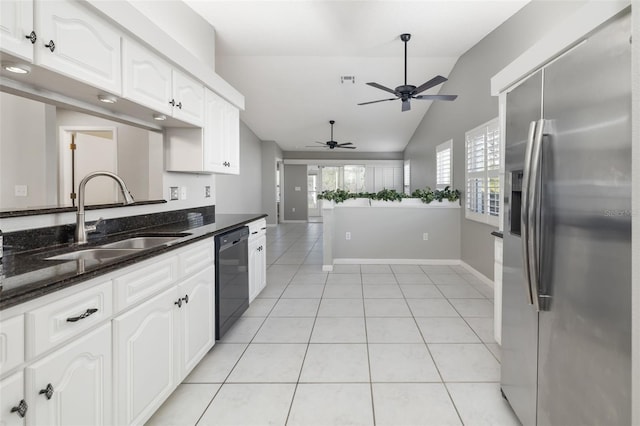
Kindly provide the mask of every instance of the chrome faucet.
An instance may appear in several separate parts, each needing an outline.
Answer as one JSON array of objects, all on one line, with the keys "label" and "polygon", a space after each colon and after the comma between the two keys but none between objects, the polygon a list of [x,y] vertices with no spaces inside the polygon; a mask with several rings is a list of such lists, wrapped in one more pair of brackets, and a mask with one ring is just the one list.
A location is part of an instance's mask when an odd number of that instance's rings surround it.
[{"label": "chrome faucet", "polygon": [[85,223],[85,199],[85,188],[88,181],[97,176],[105,176],[114,179],[119,185],[125,200],[122,204],[126,205],[134,203],[134,199],[129,192],[123,180],[117,175],[113,173],[105,171],[96,171],[88,174],[80,181],[78,192],[78,205],[76,222],[75,239],[76,244],[87,244],[87,233],[95,231],[99,220],[96,224],[88,226]]}]

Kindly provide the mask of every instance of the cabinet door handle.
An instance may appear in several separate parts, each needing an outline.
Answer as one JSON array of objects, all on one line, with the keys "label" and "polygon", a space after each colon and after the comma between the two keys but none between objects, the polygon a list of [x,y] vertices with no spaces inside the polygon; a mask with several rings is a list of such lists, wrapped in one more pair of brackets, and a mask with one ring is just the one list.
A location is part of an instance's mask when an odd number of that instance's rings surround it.
[{"label": "cabinet door handle", "polygon": [[171,106],[175,106],[176,104],[174,99],[171,99],[169,102],[169,103]]},{"label": "cabinet door handle", "polygon": [[181,308],[182,304],[182,299],[180,298],[175,302],[173,303],[179,307],[177,308]]},{"label": "cabinet door handle", "polygon": [[259,231],[254,231],[250,234],[254,235],[252,234],[257,234],[258,232]]},{"label": "cabinet door handle", "polygon": [[181,299],[186,303],[190,302],[189,301],[189,296],[187,295],[186,294],[184,298]]},{"label": "cabinet door handle", "polygon": [[49,384],[47,384],[46,388],[39,391],[39,394],[44,394],[45,397],[49,400],[50,400],[54,392],[54,389],[50,382]]},{"label": "cabinet door handle", "polygon": [[55,48],[55,44],[53,40],[50,40],[49,44],[46,44],[43,46],[49,48],[51,52],[54,52]]},{"label": "cabinet door handle", "polygon": [[21,400],[17,406],[12,407],[10,411],[13,413],[15,412],[22,418],[24,418],[28,409],[28,407],[27,403],[23,400]]},{"label": "cabinet door handle", "polygon": [[175,105],[180,109],[182,109],[182,103],[180,102],[177,104]]},{"label": "cabinet door handle", "polygon": [[74,317],[70,317],[65,320],[68,322],[76,322],[85,318],[86,318],[95,313],[98,312],[98,308],[92,308],[88,309],[82,314],[78,316]]},{"label": "cabinet door handle", "polygon": [[35,44],[37,40],[37,36],[35,32],[33,31],[32,30],[30,34],[25,36],[28,40],[29,39],[32,44]]}]

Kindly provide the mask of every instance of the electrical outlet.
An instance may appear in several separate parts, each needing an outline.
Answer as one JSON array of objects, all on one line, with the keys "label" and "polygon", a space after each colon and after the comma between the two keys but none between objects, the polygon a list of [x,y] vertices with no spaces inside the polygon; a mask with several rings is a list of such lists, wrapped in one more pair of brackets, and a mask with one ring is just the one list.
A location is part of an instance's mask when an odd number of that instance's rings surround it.
[{"label": "electrical outlet", "polygon": [[180,190],[180,199],[182,200],[186,200],[187,198],[187,188],[185,187],[181,187]]},{"label": "electrical outlet", "polygon": [[346,240],[351,240],[351,234],[350,232],[346,232],[345,237]]},{"label": "electrical outlet", "polygon": [[173,187],[173,186],[169,188],[170,190],[170,192],[169,196],[170,200],[178,200],[179,198],[179,188],[177,187]]},{"label": "electrical outlet", "polygon": [[426,241],[428,240],[428,233],[424,232],[426,233],[423,233],[423,240]]},{"label": "electrical outlet", "polygon": [[295,212],[295,208],[296,207],[292,208],[292,212]]},{"label": "electrical outlet", "polygon": [[206,187],[205,185],[205,198],[210,198],[211,194],[211,187],[207,185]]},{"label": "electrical outlet", "polygon": [[14,195],[17,197],[27,197],[28,193],[28,189],[27,185],[15,185],[14,188]]}]

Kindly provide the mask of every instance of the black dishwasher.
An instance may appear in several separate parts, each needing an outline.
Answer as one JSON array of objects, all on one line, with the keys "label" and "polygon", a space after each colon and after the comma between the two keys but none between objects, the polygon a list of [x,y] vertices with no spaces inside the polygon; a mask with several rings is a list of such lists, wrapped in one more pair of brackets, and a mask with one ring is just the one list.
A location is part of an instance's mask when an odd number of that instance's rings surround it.
[{"label": "black dishwasher", "polygon": [[215,246],[216,254],[215,269],[216,279],[215,283],[216,291],[216,304],[215,308],[216,316],[216,340],[220,339],[231,327],[249,306],[248,259],[248,244],[249,228],[246,226],[215,236]]}]

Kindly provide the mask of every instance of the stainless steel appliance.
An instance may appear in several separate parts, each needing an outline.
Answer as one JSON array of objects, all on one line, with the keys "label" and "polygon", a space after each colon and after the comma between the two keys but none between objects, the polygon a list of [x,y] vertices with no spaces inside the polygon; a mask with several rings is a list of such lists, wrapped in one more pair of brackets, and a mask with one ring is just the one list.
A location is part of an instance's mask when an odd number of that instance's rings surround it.
[{"label": "stainless steel appliance", "polygon": [[631,40],[630,13],[624,13],[608,22],[567,53],[545,66],[507,94],[505,165],[505,202],[501,389],[524,425],[631,425]]},{"label": "stainless steel appliance", "polygon": [[215,237],[216,260],[215,264],[216,284],[216,340],[220,339],[231,327],[249,306],[248,256],[248,246],[249,228],[245,226],[219,235]]}]

